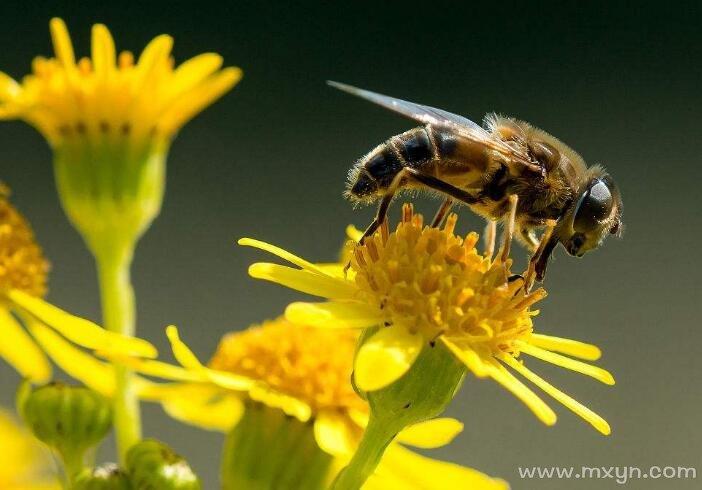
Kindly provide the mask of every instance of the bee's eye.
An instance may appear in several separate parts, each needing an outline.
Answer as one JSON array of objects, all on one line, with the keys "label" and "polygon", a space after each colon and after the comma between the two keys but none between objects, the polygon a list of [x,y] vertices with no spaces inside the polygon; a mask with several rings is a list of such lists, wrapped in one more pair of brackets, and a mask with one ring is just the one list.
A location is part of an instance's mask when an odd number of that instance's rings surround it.
[{"label": "bee's eye", "polygon": [[591,182],[589,186],[583,194],[577,206],[573,223],[573,227],[576,231],[585,232],[591,231],[595,229],[610,215],[613,204],[613,198],[609,188],[606,183],[601,180],[597,179]]}]

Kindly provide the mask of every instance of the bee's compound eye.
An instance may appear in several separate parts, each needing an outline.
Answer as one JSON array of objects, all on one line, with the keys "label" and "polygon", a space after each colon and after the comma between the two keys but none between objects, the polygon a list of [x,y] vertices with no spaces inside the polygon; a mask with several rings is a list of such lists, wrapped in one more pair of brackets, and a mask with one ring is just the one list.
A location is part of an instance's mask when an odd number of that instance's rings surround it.
[{"label": "bee's compound eye", "polygon": [[609,188],[606,183],[599,179],[595,179],[590,184],[582,196],[577,206],[573,223],[573,228],[578,231],[583,232],[591,231],[595,229],[610,215],[613,204],[613,198]]}]

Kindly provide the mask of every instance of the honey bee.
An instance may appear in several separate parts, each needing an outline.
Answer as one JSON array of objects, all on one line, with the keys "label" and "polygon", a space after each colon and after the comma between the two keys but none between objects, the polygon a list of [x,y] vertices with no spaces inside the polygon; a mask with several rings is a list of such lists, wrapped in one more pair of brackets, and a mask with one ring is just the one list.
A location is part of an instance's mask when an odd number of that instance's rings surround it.
[{"label": "honey bee", "polygon": [[[621,229],[622,199],[614,181],[601,166],[588,167],[580,155],[555,137],[523,121],[494,114],[485,116],[483,127],[464,117],[442,110],[386,96],[336,82],[327,82],[332,86],[424,124],[386,140],[357,161],[349,173],[346,195],[353,203],[379,203],[375,218],[365,232],[361,241],[374,233],[384,220],[393,197],[399,190],[410,189],[430,190],[445,198],[432,224],[438,227],[454,204],[464,204],[488,221],[489,253],[493,253],[496,222],[503,222],[509,238],[514,231],[518,240],[532,252],[528,274],[543,282],[550,256],[559,242],[570,255],[579,257],[601,245],[607,234],[619,235]],[[532,277],[525,280],[530,288]]]}]

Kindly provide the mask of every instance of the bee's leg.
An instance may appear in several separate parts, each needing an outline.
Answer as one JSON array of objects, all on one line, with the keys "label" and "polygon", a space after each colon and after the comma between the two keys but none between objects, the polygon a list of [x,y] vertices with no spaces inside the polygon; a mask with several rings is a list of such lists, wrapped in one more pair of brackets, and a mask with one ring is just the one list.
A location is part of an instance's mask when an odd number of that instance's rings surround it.
[{"label": "bee's leg", "polygon": [[368,227],[367,227],[359,241],[360,245],[364,243],[365,239],[374,234],[386,218],[389,206],[394,196],[394,189],[389,191],[382,197],[374,218]]},{"label": "bee's leg", "polygon": [[509,210],[505,223],[504,221],[503,241],[500,254],[500,260],[504,263],[508,260],[510,252],[511,244],[514,233],[515,227],[516,213],[518,201],[518,197],[515,193],[509,196]]},{"label": "bee's leg", "polygon": [[546,228],[541,238],[536,250],[530,259],[527,271],[524,273],[525,281],[526,291],[529,292],[536,279],[543,280],[545,273],[548,260],[553,250],[557,243],[557,239],[552,235],[556,224],[556,220],[548,220],[546,224]]},{"label": "bee's leg", "polygon": [[532,254],[536,252],[540,243],[538,238],[534,234],[533,228],[529,228],[525,226],[519,227],[518,237],[524,244]]},{"label": "bee's leg", "polygon": [[490,258],[492,258],[494,254],[496,242],[497,228],[497,222],[489,218],[485,227],[484,232],[485,255]]},{"label": "bee's leg", "polygon": [[450,210],[454,203],[454,200],[449,197],[444,200],[442,204],[438,210],[432,222],[431,226],[435,228],[441,226],[446,216]]},{"label": "bee's leg", "polygon": [[481,198],[467,191],[454,186],[438,178],[431,175],[424,174],[413,168],[405,167],[398,175],[405,177],[411,178],[428,187],[454,199],[455,200],[466,204],[471,205],[481,202]]},{"label": "bee's leg", "polygon": [[390,204],[393,199],[395,193],[399,187],[402,180],[407,178],[409,168],[405,167],[396,174],[387,189],[385,194],[382,198],[378,207],[375,218],[364,232],[359,241],[360,244],[363,244],[364,240],[375,232],[385,220]]},{"label": "bee's leg", "polygon": [[413,168],[405,167],[396,174],[391,184],[388,188],[379,205],[376,216],[364,233],[359,243],[363,243],[364,240],[375,232],[385,219],[390,204],[396,191],[404,179],[411,178],[429,187],[446,195],[454,200],[469,204],[475,204],[480,202],[480,198],[464,190],[447,183],[433,176],[422,173]]}]

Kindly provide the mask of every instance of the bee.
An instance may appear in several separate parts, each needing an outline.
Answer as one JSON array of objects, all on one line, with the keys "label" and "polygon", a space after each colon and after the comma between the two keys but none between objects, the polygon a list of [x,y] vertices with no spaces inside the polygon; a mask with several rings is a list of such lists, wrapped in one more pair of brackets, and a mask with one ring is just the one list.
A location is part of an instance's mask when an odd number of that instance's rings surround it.
[{"label": "bee", "polygon": [[502,222],[509,238],[514,232],[517,238],[532,254],[526,282],[530,286],[534,278],[543,281],[550,256],[560,242],[570,255],[579,257],[600,246],[607,234],[618,235],[621,231],[622,202],[620,192],[611,176],[600,166],[588,167],[581,156],[555,137],[523,121],[494,114],[485,116],[483,127],[464,117],[442,110],[390,97],[336,82],[328,82],[331,86],[374,103],[423,124],[386,140],[356,162],[350,171],[345,195],[353,202],[367,204],[379,202],[376,216],[365,232],[361,241],[375,232],[385,219],[391,201],[398,191],[408,189],[430,190],[444,198],[431,226],[439,226],[454,204],[463,204],[488,221],[488,250],[493,254],[496,223]]}]

